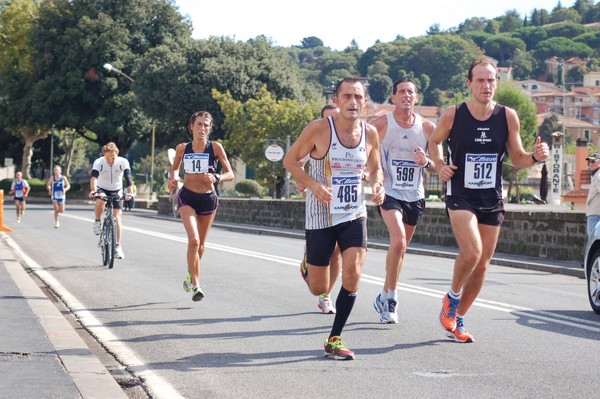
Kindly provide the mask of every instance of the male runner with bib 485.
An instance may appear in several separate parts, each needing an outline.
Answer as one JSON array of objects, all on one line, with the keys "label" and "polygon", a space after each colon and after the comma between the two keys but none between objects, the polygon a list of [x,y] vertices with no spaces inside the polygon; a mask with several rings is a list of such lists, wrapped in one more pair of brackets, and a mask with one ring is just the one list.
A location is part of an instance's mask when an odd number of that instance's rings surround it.
[{"label": "male runner with bib 485", "polygon": [[[358,119],[367,102],[367,88],[361,80],[356,78],[345,78],[337,83],[333,100],[340,110],[336,115],[310,122],[290,149],[284,159],[284,166],[300,184],[308,189],[306,201],[306,237],[307,269],[301,271],[312,295],[319,295],[327,292],[330,284],[330,260],[337,242],[342,254],[342,285],[336,301],[336,313],[330,334],[324,345],[325,356],[339,360],[354,360],[354,352],[346,348],[340,336],[354,305],[366,254],[367,234],[366,217],[367,213],[361,179],[363,168],[367,165],[372,192],[372,200],[375,205],[380,205],[384,199],[383,179],[379,154],[379,143],[376,128]],[[310,153],[310,170],[308,174],[302,169],[300,160]]]}]

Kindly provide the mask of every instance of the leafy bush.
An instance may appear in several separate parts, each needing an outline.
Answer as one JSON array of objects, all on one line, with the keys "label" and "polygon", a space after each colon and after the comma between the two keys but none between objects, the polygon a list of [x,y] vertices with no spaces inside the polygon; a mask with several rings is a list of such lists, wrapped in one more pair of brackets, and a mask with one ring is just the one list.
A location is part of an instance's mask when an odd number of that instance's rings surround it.
[{"label": "leafy bush", "polygon": [[262,197],[262,192],[263,188],[259,183],[254,180],[245,180],[238,182],[235,186],[235,190],[241,194],[250,197]]}]

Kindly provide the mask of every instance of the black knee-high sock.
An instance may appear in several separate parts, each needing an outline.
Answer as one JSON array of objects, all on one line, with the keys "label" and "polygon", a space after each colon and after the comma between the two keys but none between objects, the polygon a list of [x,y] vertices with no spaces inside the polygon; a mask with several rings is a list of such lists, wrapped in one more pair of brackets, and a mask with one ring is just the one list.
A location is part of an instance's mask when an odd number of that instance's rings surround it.
[{"label": "black knee-high sock", "polygon": [[331,332],[330,337],[336,336],[340,336],[350,314],[353,308],[356,298],[356,292],[351,293],[342,287],[338,295],[336,302],[336,314],[334,320],[333,326]]}]

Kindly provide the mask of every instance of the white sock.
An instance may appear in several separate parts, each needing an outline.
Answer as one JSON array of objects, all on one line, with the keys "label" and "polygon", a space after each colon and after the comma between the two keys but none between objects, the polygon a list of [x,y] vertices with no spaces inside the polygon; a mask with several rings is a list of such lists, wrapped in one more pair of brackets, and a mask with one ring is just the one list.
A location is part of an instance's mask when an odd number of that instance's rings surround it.
[{"label": "white sock", "polygon": [[451,298],[456,299],[460,299],[461,295],[462,292],[460,290],[459,293],[456,293],[451,290],[450,289],[448,293]]}]

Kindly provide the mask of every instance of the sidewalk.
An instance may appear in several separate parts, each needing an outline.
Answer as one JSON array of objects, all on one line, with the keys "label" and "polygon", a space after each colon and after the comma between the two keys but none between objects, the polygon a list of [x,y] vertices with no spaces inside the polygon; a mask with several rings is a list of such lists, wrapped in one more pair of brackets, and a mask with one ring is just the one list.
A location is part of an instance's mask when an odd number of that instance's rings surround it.
[{"label": "sidewalk", "polygon": [[[10,236],[0,232],[0,376],[0,397],[31,399],[56,398],[99,398],[124,399],[128,398],[114,378],[91,351],[66,319],[17,260],[15,252],[10,246]],[[583,269],[578,262],[564,262],[497,254],[492,259],[492,264],[568,275],[583,278]],[[284,236],[303,239],[305,232],[260,226],[235,224],[215,221],[214,227],[250,233]],[[455,248],[435,247],[414,244],[409,247],[408,252],[422,255],[454,258],[457,252]],[[156,215],[156,211],[136,209],[133,213],[137,216],[167,219],[179,223],[178,219]],[[386,242],[369,242],[369,247],[386,250],[388,246]]]},{"label": "sidewalk", "polygon": [[83,341],[80,336],[17,260],[14,252],[9,245],[9,238],[3,233],[0,237],[0,365],[0,396],[8,398],[32,399],[51,398],[99,398],[124,399],[128,398],[116,381]]}]

